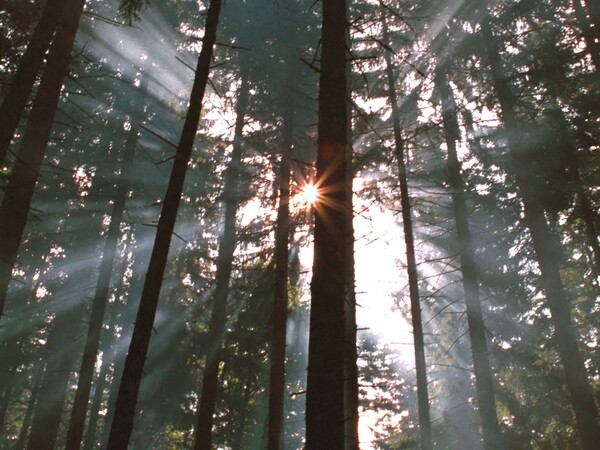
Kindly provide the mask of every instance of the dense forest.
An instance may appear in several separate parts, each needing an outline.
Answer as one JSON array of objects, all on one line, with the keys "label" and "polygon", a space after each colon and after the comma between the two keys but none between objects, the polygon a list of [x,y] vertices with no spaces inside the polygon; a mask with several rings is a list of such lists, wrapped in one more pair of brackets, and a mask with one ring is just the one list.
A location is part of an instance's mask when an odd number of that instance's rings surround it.
[{"label": "dense forest", "polygon": [[600,217],[600,2],[593,0],[0,0],[0,448],[13,450],[178,449],[358,450],[441,449],[600,449]]}]

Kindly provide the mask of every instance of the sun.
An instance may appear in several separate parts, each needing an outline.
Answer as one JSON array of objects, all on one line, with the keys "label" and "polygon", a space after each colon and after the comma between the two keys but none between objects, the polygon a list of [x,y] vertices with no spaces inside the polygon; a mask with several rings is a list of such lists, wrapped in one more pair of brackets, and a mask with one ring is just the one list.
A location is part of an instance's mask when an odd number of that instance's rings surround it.
[{"label": "sun", "polygon": [[303,186],[302,190],[302,194],[304,201],[308,204],[312,206],[316,204],[320,196],[318,188],[312,183],[308,183]]}]

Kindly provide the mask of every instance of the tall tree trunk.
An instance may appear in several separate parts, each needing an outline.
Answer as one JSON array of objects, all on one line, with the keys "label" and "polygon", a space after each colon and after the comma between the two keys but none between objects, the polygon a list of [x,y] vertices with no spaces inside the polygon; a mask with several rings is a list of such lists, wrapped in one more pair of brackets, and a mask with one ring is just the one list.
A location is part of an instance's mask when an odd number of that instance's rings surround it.
[{"label": "tall tree trunk", "polygon": [[[352,143],[352,102],[347,101],[346,105],[347,135],[347,141],[349,148],[346,154],[346,166],[348,171],[346,179],[346,224],[347,229],[346,242],[346,253],[345,322],[344,375],[344,398],[345,450],[359,450],[359,400],[357,326],[355,281],[354,226],[353,191],[354,167]],[[346,89],[348,99],[352,98],[352,86],[350,81],[352,77],[352,65],[346,64],[346,78],[347,82]],[[346,32],[347,58],[351,58],[350,49],[352,45],[349,29],[347,27]]]},{"label": "tall tree trunk", "polygon": [[448,82],[447,76],[438,59],[435,77],[436,87],[441,97],[442,112],[445,140],[448,149],[447,160],[448,179],[452,196],[462,273],[469,333],[471,342],[478,408],[481,422],[484,446],[487,450],[499,450],[504,449],[505,445],[497,418],[493,379],[490,368],[484,322],[482,312],[477,271],[468,218],[468,210],[465,197],[465,188],[457,155],[456,142],[459,137],[459,128],[455,113],[457,108],[451,88]]},{"label": "tall tree trunk", "polygon": [[524,168],[528,166],[524,160],[526,154],[519,139],[519,126],[515,112],[514,98],[505,75],[497,44],[490,28],[488,19],[484,17],[481,30],[491,68],[494,85],[501,108],[501,117],[504,124],[511,158],[513,162],[515,175],[524,209],[524,219],[529,230],[541,273],[541,279],[555,329],[554,340],[565,369],[567,388],[570,394],[576,418],[577,430],[584,450],[594,450],[600,440],[600,428],[598,424],[598,413],[594,399],[593,391],[589,382],[585,365],[578,346],[571,319],[571,311],[563,286],[559,264],[562,258],[562,248],[559,238],[551,229],[546,220],[543,207],[537,200],[529,180],[529,175]]},{"label": "tall tree trunk", "polygon": [[[75,304],[71,301],[67,300],[64,305],[68,310],[64,312],[59,312],[49,333],[46,352],[47,358],[46,366],[42,380],[28,443],[27,450],[53,450],[57,439],[62,412],[67,393],[71,370],[75,361],[76,352],[72,348],[73,338],[77,333],[72,326],[81,322],[83,310],[81,305]],[[65,297],[78,297],[72,293],[67,293]]]},{"label": "tall tree trunk", "polygon": [[[387,82],[389,91],[388,93],[392,109],[392,116],[396,155],[400,188],[403,225],[406,253],[414,344],[417,385],[418,414],[419,420],[421,450],[429,450],[433,448],[428,390],[424,337],[421,313],[417,267],[415,253],[413,227],[405,158],[404,143],[402,136],[399,107],[395,87],[395,78],[390,53],[386,49],[385,53]],[[384,41],[388,41],[386,22],[383,18]]]},{"label": "tall tree trunk", "polygon": [[[150,258],[151,250],[143,248],[145,242],[149,242],[155,235],[153,228],[140,225],[135,232],[135,239],[139,247],[134,250],[134,259],[132,267],[131,285],[127,291],[127,298],[119,305],[112,306],[122,312],[115,317],[116,325],[124,331],[119,338],[112,344],[107,363],[112,364],[112,381],[109,387],[109,395],[107,400],[106,411],[103,422],[102,432],[99,440],[101,448],[107,448],[110,431],[110,426],[113,420],[118,394],[117,383],[122,377],[126,355],[120,354],[120,349],[129,347],[135,322],[136,312],[139,306],[137,299],[138,294],[142,292],[144,283],[144,275],[147,270],[147,263]],[[114,296],[119,299],[125,292],[125,287],[120,285],[119,292]]]},{"label": "tall tree trunk", "polygon": [[160,292],[172,235],[181,198],[188,163],[191,155],[200,117],[201,107],[209,74],[222,0],[211,0],[207,13],[206,25],[187,114],[177,150],[166,194],[163,203],[156,236],[133,333],[118,394],[115,413],[108,442],[108,448],[126,450],[132,432],[137,400]]},{"label": "tall tree trunk", "polygon": [[16,162],[8,182],[0,209],[0,318],[2,316],[9,284],[24,230],[35,187],[48,142],[59,100],[63,82],[68,73],[68,68],[80,18],[84,8],[85,0],[68,0],[54,40],[50,48],[48,59],[30,115],[22,143],[16,156]]},{"label": "tall tree trunk", "polygon": [[[133,109],[134,124],[129,133],[126,141],[119,185],[115,195],[110,221],[102,257],[96,289],[92,305],[91,316],[79,376],[78,384],[72,409],[65,450],[78,450],[81,446],[88,404],[105,311],[110,289],[110,281],[116,254],[121,224],[130,187],[130,178],[139,132],[139,123],[136,118],[143,110],[143,105],[139,104]],[[144,74],[142,78],[140,94],[144,98],[147,94],[148,77]]]},{"label": "tall tree trunk", "polygon": [[289,214],[290,186],[290,168],[289,163],[293,142],[293,129],[294,107],[293,103],[288,106],[283,125],[283,150],[279,173],[279,201],[277,217],[275,245],[275,265],[274,294],[272,316],[271,359],[269,385],[269,404],[267,450],[281,450],[283,439],[286,341],[288,309],[288,281],[290,221]]},{"label": "tall tree trunk", "polygon": [[0,153],[0,167],[4,164],[10,145],[31,94],[32,89],[57,26],[58,21],[67,0],[47,0],[40,18],[32,35],[26,50],[13,77],[8,91],[0,107]]},{"label": "tall tree trunk", "polygon": [[348,267],[347,242],[348,231],[347,188],[349,143],[348,138],[346,63],[346,0],[328,0],[323,3],[322,45],[319,96],[319,116],[316,184],[320,194],[316,207],[315,216],[313,272],[311,286],[311,303],[307,381],[306,426],[306,450],[322,449],[339,450],[344,449],[344,389],[345,309]]},{"label": "tall tree trunk", "polygon": [[16,450],[24,449],[27,437],[31,424],[35,407],[37,404],[42,383],[42,379],[45,369],[42,364],[40,366],[33,369],[34,373],[32,377],[32,382],[31,394],[29,398],[26,412],[22,422],[17,441],[14,448]]},{"label": "tall tree trunk", "polygon": [[206,349],[206,354],[197,422],[194,450],[211,450],[213,418],[218,389],[218,383],[219,365],[221,361],[221,349],[226,327],[226,307],[234,255],[237,240],[236,235],[236,214],[243,194],[240,181],[241,160],[243,148],[243,130],[248,103],[249,87],[246,75],[242,72],[242,81],[237,100],[233,150],[225,177],[223,195],[225,202],[224,226],[219,245],[216,268],[216,287],[212,299],[212,310],[209,324],[208,341],[210,348]]}]

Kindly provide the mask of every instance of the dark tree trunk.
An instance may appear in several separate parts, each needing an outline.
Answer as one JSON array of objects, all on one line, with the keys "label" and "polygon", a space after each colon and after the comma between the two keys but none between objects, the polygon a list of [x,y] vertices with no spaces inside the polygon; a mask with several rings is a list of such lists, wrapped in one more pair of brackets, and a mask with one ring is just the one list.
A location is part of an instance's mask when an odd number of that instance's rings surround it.
[{"label": "dark tree trunk", "polygon": [[482,35],[487,51],[496,92],[501,106],[501,117],[504,124],[516,179],[524,209],[524,218],[530,234],[541,273],[541,279],[555,329],[554,340],[565,369],[567,388],[570,394],[576,418],[578,432],[583,450],[594,450],[600,440],[600,429],[598,425],[598,415],[591,386],[587,377],[587,372],[577,342],[571,319],[571,312],[562,281],[559,264],[562,259],[562,248],[559,238],[551,229],[546,220],[543,207],[537,200],[529,181],[529,174],[523,169],[528,166],[523,159],[527,156],[519,137],[519,126],[515,111],[514,100],[504,70],[497,45],[486,18],[482,23]]},{"label": "dark tree trunk", "polygon": [[[110,431],[110,425],[114,417],[118,391],[116,384],[122,377],[126,356],[119,352],[119,348],[127,348],[130,344],[135,321],[136,312],[138,308],[137,295],[143,290],[144,278],[151,251],[142,248],[145,242],[149,241],[155,236],[152,228],[140,225],[135,233],[135,238],[138,243],[138,248],[134,251],[135,255],[132,270],[131,285],[127,292],[127,297],[125,301],[112,307],[119,310],[114,322],[124,331],[119,339],[113,342],[107,362],[112,365],[112,382],[109,389],[105,415],[100,440],[100,448],[107,448]],[[115,297],[119,299],[125,290],[122,285]]]},{"label": "dark tree trunk", "polygon": [[442,112],[445,140],[448,149],[447,162],[448,179],[452,195],[453,209],[457,231],[459,252],[463,279],[469,334],[471,342],[478,408],[481,422],[484,446],[487,450],[500,450],[506,448],[497,418],[493,379],[490,369],[484,321],[481,306],[478,277],[468,218],[468,210],[465,197],[465,188],[457,155],[456,142],[459,137],[459,128],[455,113],[457,108],[451,88],[444,70],[438,61],[435,80],[436,85],[441,97]]},{"label": "dark tree trunk", "polygon": [[[126,202],[129,192],[130,178],[139,132],[139,122],[135,121],[135,123],[129,132],[125,145],[121,176],[118,188],[115,194],[110,223],[103,252],[96,289],[92,305],[91,315],[79,376],[78,384],[72,409],[65,450],[78,450],[81,446],[88,404],[103,322],[110,289],[110,282],[120,234],[120,229]],[[143,75],[140,94],[143,98],[147,93],[148,77]],[[143,109],[143,105],[137,105],[134,109],[134,117],[138,117]]]},{"label": "dark tree trunk", "polygon": [[28,403],[27,409],[21,425],[21,427],[17,441],[15,445],[15,450],[20,450],[25,448],[26,439],[31,425],[31,422],[35,408],[37,404],[42,383],[42,379],[44,371],[43,364],[42,366],[34,369],[34,374],[31,381],[32,385],[31,394]]},{"label": "dark tree trunk", "polygon": [[596,69],[596,73],[600,73],[600,42],[596,42],[596,37],[600,40],[600,30],[596,26],[593,30],[587,17],[586,12],[581,0],[572,0],[573,7],[583,36],[586,43],[586,49],[592,60]]},{"label": "dark tree trunk", "polygon": [[[27,448],[29,450],[53,450],[57,439],[63,407],[65,402],[71,372],[77,352],[73,350],[73,336],[77,336],[77,332],[72,325],[80,323],[83,311],[81,305],[74,304],[68,300],[64,305],[69,311],[58,313],[49,333],[46,354],[47,361],[36,406]],[[67,297],[76,297],[71,293],[66,293]]]},{"label": "dark tree trunk", "polygon": [[5,189],[5,193],[0,209],[0,319],[3,313],[9,284],[24,230],[35,187],[48,142],[59,100],[63,82],[68,73],[68,67],[80,18],[84,8],[85,0],[69,0],[49,52],[48,59],[30,115],[22,143],[16,156],[16,162]]},{"label": "dark tree trunk", "polygon": [[[395,87],[395,79],[390,54],[386,49],[385,53],[387,82],[389,90],[389,97],[392,109],[392,116],[396,155],[400,188],[404,236],[405,240],[412,322],[414,342],[417,388],[418,412],[420,433],[421,450],[429,450],[433,448],[428,390],[424,337],[421,313],[417,267],[415,255],[414,240],[411,209],[405,159],[404,143],[401,130],[400,115]],[[388,40],[385,18],[382,22],[384,33],[384,41]]]},{"label": "dark tree trunk", "polygon": [[216,268],[216,287],[212,299],[212,309],[209,325],[208,342],[211,347],[207,349],[202,383],[194,450],[211,450],[213,417],[218,391],[218,380],[219,366],[221,359],[221,349],[226,327],[226,306],[235,249],[237,243],[236,232],[236,215],[241,199],[244,194],[240,181],[241,162],[243,147],[243,130],[248,103],[249,87],[246,76],[242,74],[243,78],[237,100],[233,150],[225,177],[223,195],[225,202],[224,226],[223,233],[220,240]]},{"label": "dark tree trunk", "polygon": [[137,400],[160,292],[173,231],[180,202],[188,163],[191,155],[200,117],[201,107],[209,74],[222,0],[211,0],[207,13],[206,26],[190,99],[190,103],[175,158],[166,194],[163,203],[155,241],[131,341],[119,390],[107,448],[126,450],[132,432]]},{"label": "dark tree trunk", "polygon": [[346,2],[342,0],[328,0],[323,3],[322,45],[319,96],[319,116],[316,184],[320,192],[315,215],[313,272],[311,286],[311,303],[307,381],[306,426],[306,450],[324,449],[343,450],[345,445],[344,398],[345,309],[348,267],[348,213],[347,187],[349,170],[347,164],[350,147],[348,140],[346,61]]},{"label": "dark tree trunk", "polygon": [[91,403],[89,417],[83,446],[84,450],[92,450],[95,446],[97,433],[99,414],[106,385],[106,378],[108,374],[108,370],[110,365],[108,361],[103,360],[97,380],[95,385],[94,392]]},{"label": "dark tree trunk", "polygon": [[4,164],[10,145],[31,94],[32,89],[57,26],[58,21],[67,0],[47,0],[38,23],[32,35],[27,48],[12,79],[9,89],[0,109],[0,155],[0,167]]},{"label": "dark tree trunk", "polygon": [[594,26],[594,32],[597,38],[600,39],[600,3],[596,0],[585,0],[586,6],[589,13],[591,22]]},{"label": "dark tree trunk", "polygon": [[290,185],[290,172],[289,159],[293,143],[293,127],[294,105],[290,104],[284,118],[283,129],[283,152],[280,165],[279,176],[279,203],[277,217],[275,245],[275,267],[274,294],[272,316],[271,360],[269,384],[269,404],[267,450],[281,450],[283,439],[285,376],[286,337],[288,309],[288,273],[290,220],[289,215]]}]

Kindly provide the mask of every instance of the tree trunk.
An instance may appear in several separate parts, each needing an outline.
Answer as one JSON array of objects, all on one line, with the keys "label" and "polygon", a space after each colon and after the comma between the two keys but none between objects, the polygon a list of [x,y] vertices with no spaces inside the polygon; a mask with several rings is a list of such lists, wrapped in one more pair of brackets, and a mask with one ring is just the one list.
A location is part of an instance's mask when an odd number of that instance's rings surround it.
[{"label": "tree trunk", "polygon": [[25,52],[13,77],[8,91],[0,108],[0,147],[0,167],[4,164],[10,145],[31,94],[32,89],[57,26],[58,21],[67,0],[47,0],[38,23],[35,29]]},{"label": "tree trunk", "polygon": [[583,36],[586,43],[586,49],[592,60],[596,69],[596,73],[600,73],[600,43],[596,43],[596,35],[600,40],[600,29],[596,28],[595,30],[591,27],[587,17],[586,12],[582,3],[582,0],[572,0],[573,7]]},{"label": "tree trunk", "polygon": [[469,333],[471,342],[477,399],[484,443],[484,447],[488,450],[499,450],[504,449],[505,445],[497,418],[493,379],[490,369],[484,321],[481,306],[478,277],[468,218],[468,210],[465,197],[465,188],[461,173],[461,169],[456,150],[456,141],[459,137],[459,130],[455,113],[457,109],[452,91],[445,72],[438,59],[438,65],[436,72],[435,83],[441,97],[442,111],[445,140],[448,149],[447,160],[448,179],[452,195],[454,216],[457,230],[459,251],[462,273]]},{"label": "tree trunk", "polygon": [[5,189],[5,193],[0,209],[0,319],[3,312],[13,268],[15,264],[39,172],[45,153],[57,108],[64,79],[67,75],[71,54],[80,19],[86,0],[69,0],[66,7],[55,38],[49,52],[47,66],[44,71],[40,84],[29,118],[24,137],[16,157],[16,162]]},{"label": "tree trunk", "polygon": [[222,0],[211,0],[207,13],[206,26],[190,99],[190,103],[174,162],[158,225],[157,233],[147,274],[133,333],[117,398],[115,413],[108,442],[108,447],[115,450],[126,449],[132,432],[137,400],[160,292],[172,235],[181,198],[185,177],[197,130],[215,42],[218,22]]},{"label": "tree trunk", "polygon": [[[69,309],[65,312],[59,312],[49,333],[46,351],[47,362],[43,376],[28,443],[27,450],[53,450],[57,439],[62,412],[67,393],[71,370],[75,361],[76,352],[72,349],[73,337],[77,335],[77,331],[73,329],[73,324],[80,323],[83,311],[81,306],[67,300],[64,306]],[[71,292],[65,295],[76,298]]]},{"label": "tree trunk", "polygon": [[17,441],[14,448],[18,450],[24,449],[26,440],[35,408],[37,404],[41,387],[43,374],[45,369],[43,366],[41,367],[34,368],[34,374],[31,381],[32,385],[31,394],[28,403],[27,409],[21,425],[21,427]]},{"label": "tree trunk", "polygon": [[248,101],[249,87],[246,77],[244,73],[237,100],[233,150],[225,177],[223,193],[225,204],[225,213],[223,233],[220,240],[216,269],[216,287],[212,299],[212,308],[209,326],[208,337],[209,349],[207,349],[202,384],[194,450],[211,450],[213,418],[218,389],[218,376],[221,359],[221,349],[226,327],[226,305],[229,289],[234,254],[237,241],[236,234],[236,214],[243,194],[240,182],[240,174],[243,145],[243,130]]},{"label": "tree trunk", "polygon": [[[121,224],[129,191],[131,173],[139,131],[139,122],[135,119],[143,110],[143,105],[136,105],[133,115],[135,123],[129,132],[125,147],[121,177],[113,205],[110,224],[108,229],[95,293],[92,305],[91,316],[79,376],[78,384],[72,409],[65,450],[78,450],[81,445],[92,382],[106,305],[109,296],[111,275],[116,254]],[[148,78],[144,73],[139,95],[143,96],[147,95]]]},{"label": "tree trunk", "polygon": [[290,187],[290,168],[289,163],[293,142],[293,127],[294,107],[293,103],[288,106],[283,125],[283,150],[279,174],[279,202],[277,218],[275,245],[275,264],[274,295],[272,315],[273,323],[271,345],[271,360],[269,386],[269,405],[267,450],[281,450],[283,438],[285,379],[286,334],[287,330],[288,302],[288,279],[290,222],[289,213]]},{"label": "tree trunk", "polygon": [[316,184],[320,194],[315,210],[314,251],[313,272],[311,286],[311,302],[306,414],[306,450],[324,449],[335,450],[345,449],[344,392],[345,309],[347,285],[348,261],[347,249],[348,223],[347,179],[349,172],[347,165],[349,150],[348,133],[346,73],[346,2],[342,0],[331,0],[323,2],[322,48],[320,74],[318,139]]},{"label": "tree trunk", "polygon": [[600,429],[598,425],[598,412],[595,405],[593,391],[587,377],[587,372],[577,343],[577,339],[572,324],[570,307],[564,291],[559,265],[562,258],[562,248],[559,238],[550,228],[546,220],[542,205],[536,201],[536,197],[529,183],[529,174],[523,169],[528,166],[523,160],[525,153],[519,139],[519,127],[515,111],[514,99],[504,72],[497,44],[489,26],[488,19],[484,18],[482,25],[482,35],[486,48],[496,92],[501,106],[501,117],[505,127],[510,155],[513,162],[515,175],[524,209],[524,219],[529,230],[541,273],[541,279],[555,329],[554,340],[565,369],[567,388],[570,394],[576,418],[578,432],[583,450],[594,450],[600,440]]},{"label": "tree trunk", "polygon": [[[355,271],[354,244],[354,232],[353,185],[354,171],[352,141],[352,104],[348,100],[346,104],[347,120],[347,141],[349,148],[346,154],[346,165],[348,172],[346,180],[346,209],[349,213],[345,216],[347,229],[346,242],[347,262],[346,260],[345,315],[344,385],[345,450],[359,450],[359,401],[357,329],[356,314]],[[350,82],[353,68],[348,64],[346,68],[346,96],[350,99],[352,95],[352,86]],[[349,50],[352,45],[348,27],[346,33],[346,45]],[[351,54],[347,49],[347,58],[351,59]]]},{"label": "tree trunk", "polygon": [[594,26],[594,32],[597,38],[600,39],[600,5],[597,0],[585,0],[586,6],[589,13],[591,22]]},{"label": "tree trunk", "polygon": [[[400,116],[395,88],[395,79],[390,54],[386,49],[385,53],[387,81],[391,106],[396,155],[400,187],[403,224],[406,252],[409,289],[414,343],[417,386],[418,412],[420,433],[421,450],[429,450],[433,448],[428,390],[424,337],[421,313],[417,267],[415,255],[414,240],[411,209],[408,187],[405,154],[400,121]],[[384,33],[384,41],[388,41],[386,22],[384,18],[382,22]]]}]

